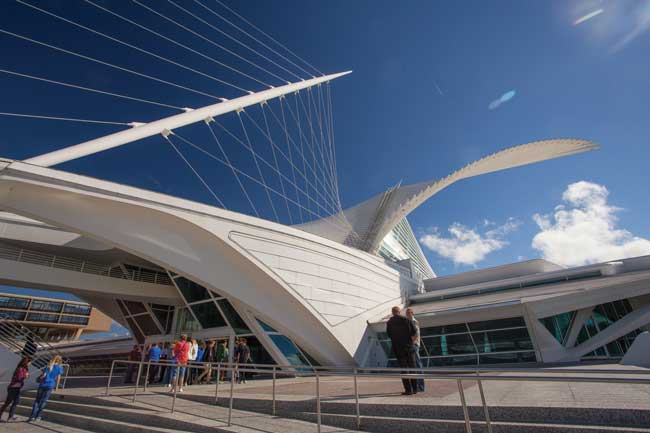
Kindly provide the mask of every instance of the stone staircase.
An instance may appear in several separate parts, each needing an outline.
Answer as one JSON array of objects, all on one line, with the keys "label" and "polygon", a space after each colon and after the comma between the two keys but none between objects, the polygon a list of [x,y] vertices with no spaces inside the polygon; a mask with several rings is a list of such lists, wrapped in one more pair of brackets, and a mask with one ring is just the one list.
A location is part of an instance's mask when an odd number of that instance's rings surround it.
[{"label": "stone staircase", "polygon": [[[493,433],[650,433],[650,410],[564,407],[502,407],[496,406],[489,409]],[[466,429],[462,410],[459,406],[437,405],[409,405],[360,403],[361,427],[364,431],[380,433],[396,433],[400,432],[419,433],[429,432],[440,433],[465,433]],[[322,422],[328,425],[351,430],[356,430],[355,406],[353,401],[333,401],[321,400]],[[314,400],[276,401],[277,416],[316,422],[316,406]],[[267,414],[271,413],[271,402],[267,399],[236,397],[232,406],[238,409]],[[469,412],[473,433],[487,432],[483,410],[481,406],[469,406]],[[179,398],[207,404],[214,404],[214,397],[194,394],[182,394]],[[229,401],[225,398],[221,398],[218,405],[227,406]]]}]

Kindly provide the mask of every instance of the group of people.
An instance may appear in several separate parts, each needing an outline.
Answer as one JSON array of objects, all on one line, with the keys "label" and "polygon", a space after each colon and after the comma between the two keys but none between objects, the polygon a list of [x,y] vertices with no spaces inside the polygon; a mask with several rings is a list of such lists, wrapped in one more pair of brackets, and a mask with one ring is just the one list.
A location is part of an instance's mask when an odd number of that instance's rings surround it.
[{"label": "group of people", "polygon": [[[135,345],[129,355],[129,360],[150,362],[148,376],[146,380],[150,383],[159,383],[166,384],[170,392],[183,392],[183,385],[211,383],[213,371],[219,363],[229,363],[228,340],[217,341],[213,340],[199,341],[186,335],[182,335],[179,340],[165,344],[154,343],[148,346],[143,354],[139,346]],[[237,338],[232,360],[235,365],[251,363],[252,361],[250,349],[245,338]],[[128,364],[124,383],[134,383],[137,372],[137,364]],[[237,382],[245,383],[247,375],[244,371],[234,376]],[[216,380],[225,381],[226,369],[224,368]],[[203,365],[192,365],[197,363],[203,363]]]},{"label": "group of people", "polygon": [[[387,321],[386,329],[387,335],[391,339],[392,349],[398,361],[400,367],[405,368],[422,368],[420,353],[420,328],[418,323],[411,308],[407,308],[405,316],[401,314],[401,308],[397,306],[392,308],[392,317]],[[424,379],[420,379],[402,378],[404,389],[403,395],[411,395],[425,391],[425,386]]]},{"label": "group of people", "polygon": [[[62,364],[62,358],[57,354],[41,372],[37,379],[39,384],[36,396],[28,422],[36,421],[40,421],[42,412],[49,398],[55,389],[58,388],[59,382],[64,372]],[[0,411],[0,422],[2,422],[2,416],[5,410],[9,407],[9,412],[7,422],[16,421],[15,410],[20,401],[20,395],[25,382],[30,377],[29,368],[31,361],[31,357],[22,357],[14,371],[10,382],[7,388],[7,397]]]}]

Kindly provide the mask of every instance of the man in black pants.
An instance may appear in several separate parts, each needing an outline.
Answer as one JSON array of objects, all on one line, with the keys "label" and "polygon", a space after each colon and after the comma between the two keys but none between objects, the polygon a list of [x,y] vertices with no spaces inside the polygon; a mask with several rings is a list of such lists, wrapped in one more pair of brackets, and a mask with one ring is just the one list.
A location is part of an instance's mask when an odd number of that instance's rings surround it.
[{"label": "man in black pants", "polygon": [[[412,337],[416,335],[416,330],[410,320],[400,314],[401,310],[399,306],[392,307],[392,316],[387,323],[386,331],[392,343],[392,349],[398,360],[400,367],[405,368],[416,368],[415,358],[415,354],[412,349]],[[411,395],[417,393],[417,379],[402,379],[405,390],[404,395]]]}]

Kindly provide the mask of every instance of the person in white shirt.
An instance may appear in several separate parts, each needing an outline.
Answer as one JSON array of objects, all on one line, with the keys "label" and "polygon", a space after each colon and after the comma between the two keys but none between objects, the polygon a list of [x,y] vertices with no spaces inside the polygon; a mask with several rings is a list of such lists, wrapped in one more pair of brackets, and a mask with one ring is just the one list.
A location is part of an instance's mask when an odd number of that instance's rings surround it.
[{"label": "person in white shirt", "polygon": [[199,346],[197,341],[195,338],[191,338],[191,343],[188,360],[190,364],[188,364],[186,385],[193,385],[193,380],[196,376],[197,368],[190,363],[197,361],[198,350]]}]

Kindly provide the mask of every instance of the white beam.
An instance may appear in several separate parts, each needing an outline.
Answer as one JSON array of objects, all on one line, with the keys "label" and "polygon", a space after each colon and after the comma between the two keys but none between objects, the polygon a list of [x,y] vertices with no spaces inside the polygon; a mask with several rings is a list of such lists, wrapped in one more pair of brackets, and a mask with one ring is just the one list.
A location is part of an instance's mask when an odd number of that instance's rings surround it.
[{"label": "white beam", "polygon": [[272,99],[326,82],[351,73],[350,71],[328,75],[265,90],[179,114],[148,123],[129,129],[38,156],[25,160],[24,162],[45,167],[49,167],[126,144],[138,140],[160,134],[165,130],[171,130],[203,121],[210,117],[215,117]]}]

